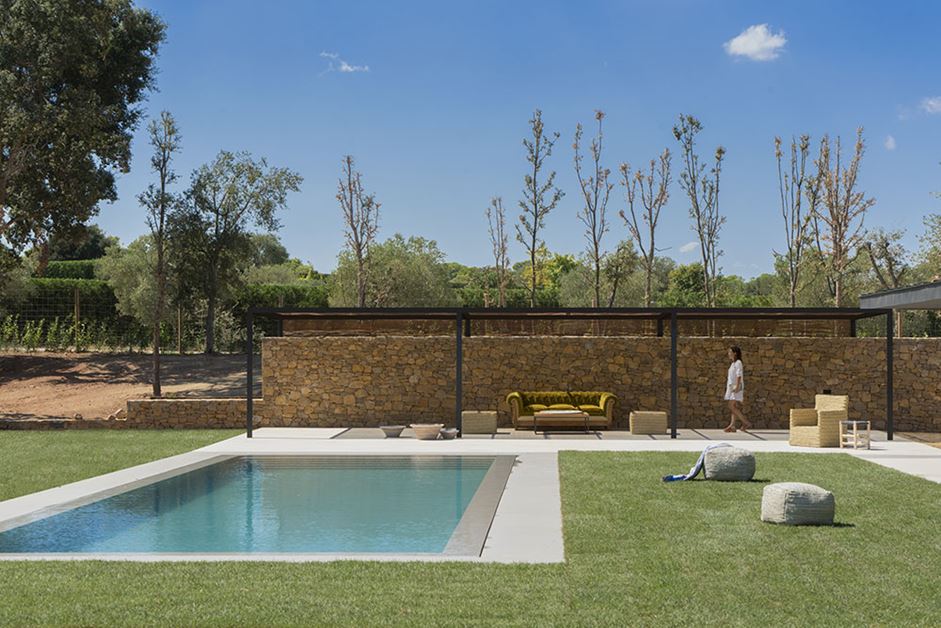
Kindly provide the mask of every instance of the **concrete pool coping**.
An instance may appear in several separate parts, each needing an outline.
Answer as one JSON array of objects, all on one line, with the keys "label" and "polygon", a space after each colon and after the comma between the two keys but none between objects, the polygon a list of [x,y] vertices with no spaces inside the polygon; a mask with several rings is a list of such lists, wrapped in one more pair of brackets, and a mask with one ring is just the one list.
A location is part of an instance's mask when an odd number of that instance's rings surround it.
[{"label": "concrete pool coping", "polygon": [[[460,455],[515,456],[516,462],[497,505],[484,546],[478,556],[446,554],[188,554],[0,554],[0,560],[89,560],[156,561],[260,561],[319,562],[340,560],[497,562],[504,563],[555,563],[564,561],[558,458],[559,451],[701,451],[705,443],[701,440],[620,440],[538,439],[500,440],[467,438],[448,441],[420,441],[412,439],[336,439],[345,430],[321,428],[259,428],[251,440],[241,435],[193,451],[40,492],[0,502],[0,531],[6,522],[85,499],[92,501],[108,491],[120,492],[121,488],[133,483],[149,483],[155,476],[177,472],[182,467],[205,464],[224,455]],[[941,450],[912,440],[874,441],[872,450],[816,449],[793,447],[780,440],[735,441],[736,445],[757,452],[795,452],[825,455],[844,453],[941,484]]]}]

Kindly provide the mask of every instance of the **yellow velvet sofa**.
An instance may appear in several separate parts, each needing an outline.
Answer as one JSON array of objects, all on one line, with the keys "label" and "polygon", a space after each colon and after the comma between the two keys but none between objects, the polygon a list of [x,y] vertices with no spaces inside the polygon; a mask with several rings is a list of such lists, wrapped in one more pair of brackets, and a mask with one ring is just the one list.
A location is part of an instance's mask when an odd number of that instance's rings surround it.
[{"label": "yellow velvet sofa", "polygon": [[[589,415],[588,424],[590,428],[610,428],[613,421],[617,398],[613,393],[592,391],[540,391],[536,392],[511,392],[506,399],[511,411],[512,422],[515,428],[533,428],[533,415],[537,412],[548,409],[557,410],[581,410]],[[584,420],[567,417],[559,417],[557,427],[581,427],[585,425]]]}]

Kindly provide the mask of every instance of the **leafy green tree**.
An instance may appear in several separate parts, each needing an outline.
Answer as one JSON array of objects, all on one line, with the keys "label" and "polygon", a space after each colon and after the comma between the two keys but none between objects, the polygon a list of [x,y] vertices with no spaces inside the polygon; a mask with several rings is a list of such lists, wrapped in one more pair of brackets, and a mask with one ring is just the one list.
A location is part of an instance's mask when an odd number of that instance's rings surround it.
[{"label": "leafy green tree", "polygon": [[264,266],[285,264],[289,262],[290,256],[286,248],[281,242],[277,235],[273,233],[254,233],[249,236],[251,244],[252,254],[251,262],[253,266],[259,267]]},{"label": "leafy green tree", "polygon": [[49,239],[46,252],[50,261],[67,260],[83,260],[98,259],[104,256],[108,248],[119,243],[117,237],[107,235],[97,224],[87,225],[80,223],[69,229],[54,232]]},{"label": "leafy green tree", "polygon": [[158,289],[156,276],[154,272],[157,260],[157,252],[153,237],[149,234],[138,238],[125,247],[113,245],[108,248],[106,254],[97,264],[96,274],[110,285],[117,299],[117,308],[120,313],[132,317],[146,327],[153,327],[169,320],[166,308],[162,311],[155,307],[158,299]]},{"label": "leafy green tree", "polygon": [[661,305],[667,307],[705,307],[708,302],[703,283],[703,268],[699,262],[690,264],[677,266],[669,273],[668,286],[661,298]]},{"label": "leafy green tree", "polygon": [[516,236],[518,241],[525,246],[529,257],[530,287],[530,306],[536,306],[539,266],[539,249],[545,246],[540,235],[546,217],[558,204],[564,194],[554,183],[556,174],[554,170],[544,175],[545,161],[551,156],[554,145],[559,137],[558,132],[546,135],[541,111],[537,109],[529,121],[532,137],[523,139],[523,144],[526,148],[529,171],[524,177],[523,199],[518,202],[522,212],[519,217],[519,222],[516,226]]},{"label": "leafy green tree", "polygon": [[[396,234],[384,242],[371,244],[366,262],[370,269],[366,286],[366,307],[450,306],[457,304],[457,297],[450,285],[448,267],[436,242],[419,237],[404,238],[401,234]],[[335,307],[354,307],[359,303],[358,264],[353,252],[347,249],[339,253],[337,267],[331,277],[330,306]]]},{"label": "leafy green tree", "polygon": [[322,277],[309,265],[295,259],[290,259],[286,262],[275,264],[266,264],[258,266],[252,265],[245,272],[243,276],[243,282],[248,285],[276,284],[285,285],[298,285],[316,283],[322,281]]},{"label": "leafy green tree", "polygon": [[219,301],[237,285],[242,273],[251,259],[251,235],[248,229],[253,226],[272,231],[279,227],[277,213],[286,207],[288,194],[299,190],[303,177],[289,169],[269,167],[265,159],[254,160],[248,153],[221,151],[216,159],[194,171],[184,204],[171,215],[171,238],[177,251],[176,256],[181,262],[180,273],[192,292],[206,300],[205,335],[205,353],[214,353],[214,322]]},{"label": "leafy green tree", "polygon": [[155,58],[166,27],[153,12],[134,7],[131,0],[84,1],[66,0],[0,0],[0,245],[18,253],[31,244],[41,244],[58,231],[67,231],[96,213],[99,201],[116,199],[115,172],[128,172],[131,154],[131,138],[142,113],[138,106],[153,84]]}]

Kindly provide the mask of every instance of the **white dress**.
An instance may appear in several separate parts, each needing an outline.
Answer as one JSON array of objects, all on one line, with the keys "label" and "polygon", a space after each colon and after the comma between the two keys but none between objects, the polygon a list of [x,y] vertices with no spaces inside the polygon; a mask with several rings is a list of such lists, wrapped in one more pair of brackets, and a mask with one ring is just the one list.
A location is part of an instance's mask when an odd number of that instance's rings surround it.
[{"label": "white dress", "polygon": [[[724,399],[729,400],[743,401],[744,382],[743,365],[741,360],[735,360],[730,366],[728,372],[726,389]],[[738,378],[742,379],[742,387],[736,392],[734,392]]]}]

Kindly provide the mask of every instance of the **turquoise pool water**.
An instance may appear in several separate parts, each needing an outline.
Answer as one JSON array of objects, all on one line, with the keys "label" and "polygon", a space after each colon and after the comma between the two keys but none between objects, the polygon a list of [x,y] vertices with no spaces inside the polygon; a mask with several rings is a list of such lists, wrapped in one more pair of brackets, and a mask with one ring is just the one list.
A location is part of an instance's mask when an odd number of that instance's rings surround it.
[{"label": "turquoise pool water", "polygon": [[494,459],[478,457],[257,457],[234,457],[63,512],[0,533],[0,553],[164,553],[269,552],[436,553],[444,551],[456,527]]}]

